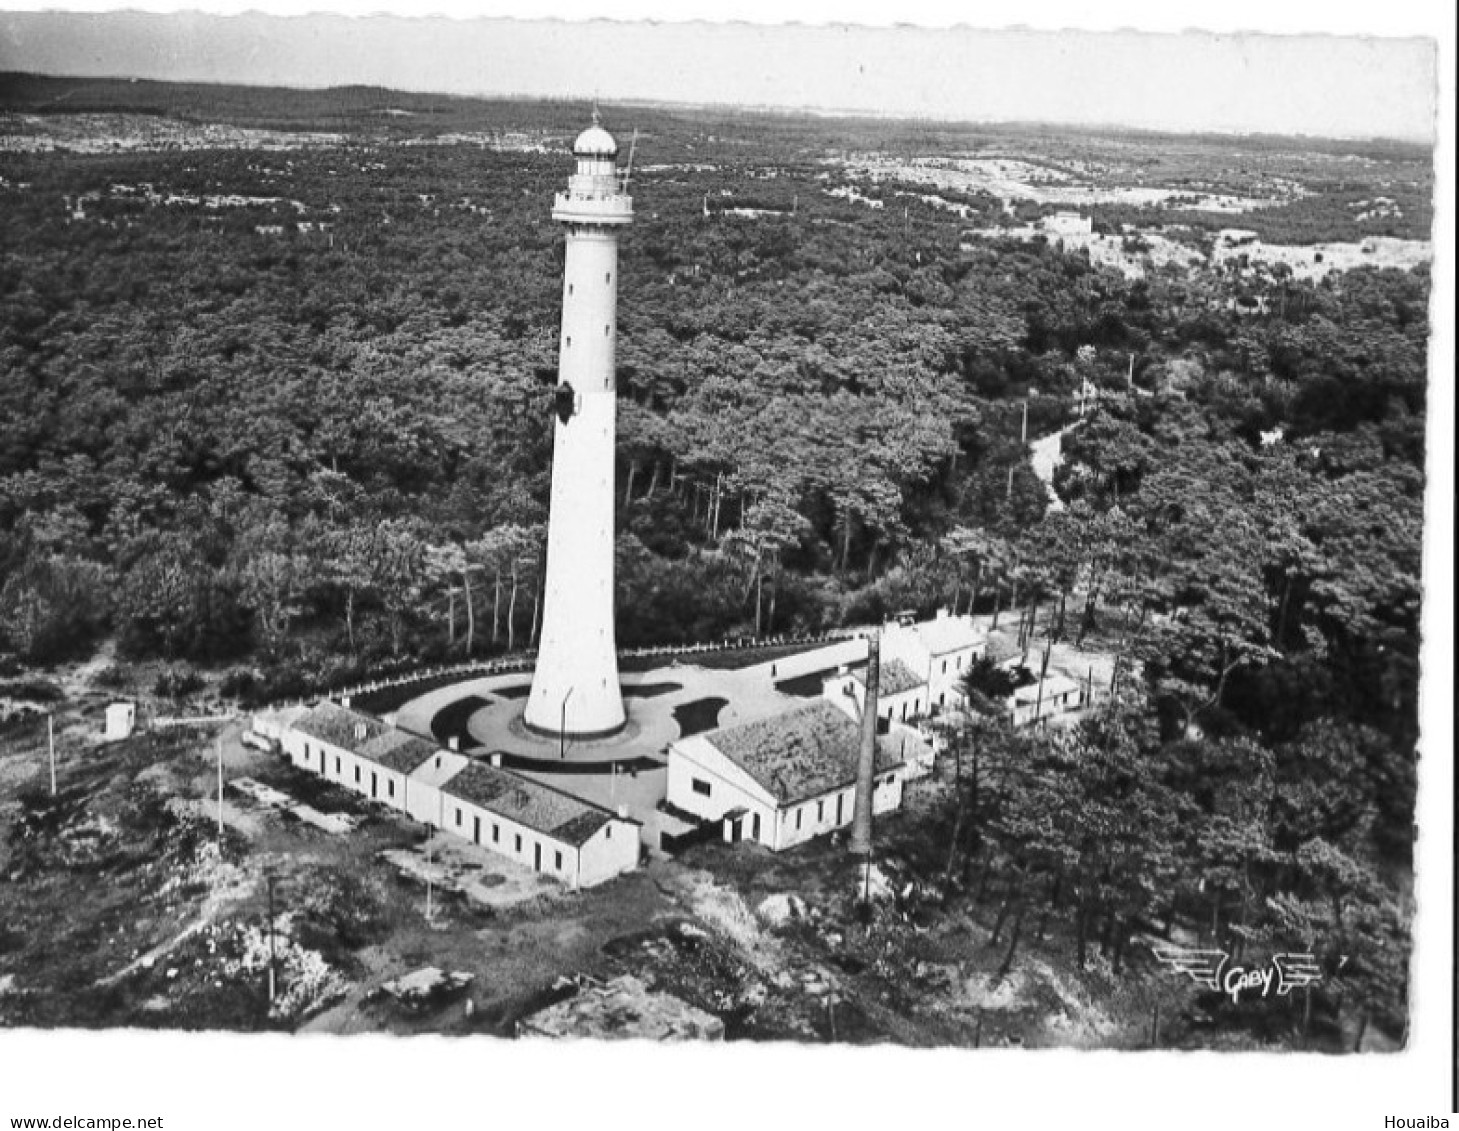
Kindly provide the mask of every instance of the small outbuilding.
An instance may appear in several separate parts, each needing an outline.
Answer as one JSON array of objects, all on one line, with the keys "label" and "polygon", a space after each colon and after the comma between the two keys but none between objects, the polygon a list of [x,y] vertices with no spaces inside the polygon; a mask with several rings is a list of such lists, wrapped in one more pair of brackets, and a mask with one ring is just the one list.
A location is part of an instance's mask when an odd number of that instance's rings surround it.
[{"label": "small outbuilding", "polygon": [[109,705],[105,712],[105,725],[103,741],[112,742],[124,740],[130,737],[135,730],[136,720],[136,704],[131,702],[118,702]]},{"label": "small outbuilding", "polygon": [[1016,689],[1008,701],[1012,725],[1017,726],[1029,725],[1078,710],[1086,701],[1085,683],[1062,674],[1052,673],[1044,679]]}]

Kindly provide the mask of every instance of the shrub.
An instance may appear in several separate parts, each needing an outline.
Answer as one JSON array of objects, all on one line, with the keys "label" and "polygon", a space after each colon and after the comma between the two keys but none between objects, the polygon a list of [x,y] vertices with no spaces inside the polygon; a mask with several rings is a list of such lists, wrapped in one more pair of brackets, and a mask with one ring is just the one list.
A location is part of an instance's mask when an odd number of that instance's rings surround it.
[{"label": "shrub", "polygon": [[240,668],[231,670],[220,681],[219,692],[224,698],[233,699],[246,703],[254,702],[259,690],[260,682],[256,673],[250,669]]},{"label": "shrub", "polygon": [[134,685],[136,675],[135,670],[130,664],[112,664],[100,670],[94,678],[95,686],[110,690],[121,690],[128,689]]},{"label": "shrub", "polygon": [[0,683],[0,695],[7,698],[45,703],[55,703],[64,699],[64,692],[61,687],[51,682],[37,679],[22,679]]},{"label": "shrub", "polygon": [[196,692],[204,687],[204,682],[198,674],[190,669],[164,669],[158,676],[153,689],[156,696],[174,699],[180,699]]}]

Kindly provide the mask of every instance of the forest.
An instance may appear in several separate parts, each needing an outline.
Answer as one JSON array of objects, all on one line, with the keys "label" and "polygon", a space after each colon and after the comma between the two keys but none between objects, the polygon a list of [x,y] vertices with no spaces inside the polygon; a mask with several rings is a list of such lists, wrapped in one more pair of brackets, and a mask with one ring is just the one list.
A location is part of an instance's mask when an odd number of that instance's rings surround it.
[{"label": "forest", "polygon": [[[620,137],[638,126],[635,224],[623,242],[619,320],[618,629],[621,646],[760,637],[871,622],[897,610],[1048,608],[1070,640],[1098,631],[1117,641],[1124,680],[1101,718],[1071,734],[1014,735],[987,721],[956,737],[963,783],[948,814],[949,884],[994,885],[1012,916],[1039,899],[1114,952],[1136,923],[1182,913],[1245,942],[1350,937],[1359,960],[1347,1009],[1402,1032],[1415,778],[1429,275],[1367,268],[1308,282],[1259,264],[1122,276],[1045,240],[961,239],[964,228],[1005,223],[987,200],[962,218],[916,197],[876,209],[827,191],[859,182],[826,156],[853,149],[1017,147],[1017,131],[606,106]],[[98,86],[66,111],[184,116],[256,128],[342,130],[338,145],[85,153],[0,151],[0,643],[13,667],[73,661],[113,638],[124,661],[163,661],[174,684],[201,670],[247,701],[303,693],[395,664],[530,649],[539,622],[562,242],[548,214],[583,106],[487,103],[359,91],[309,95]],[[1054,511],[1021,439],[1073,424],[1078,390],[1095,388],[1096,406],[1066,436]],[[1026,140],[1031,152],[1148,149],[1155,163],[1167,138],[1042,133]],[[1333,191],[1347,200],[1423,163],[1378,146]],[[6,76],[0,110],[34,112],[52,81]],[[1220,178],[1225,141],[1186,138],[1180,161]],[[1351,223],[1325,228],[1320,184],[1301,225],[1312,239],[1348,238]],[[552,139],[546,151],[487,142],[514,128]],[[1049,818],[1076,804],[1089,820],[1077,830]],[[747,219],[726,213],[724,200],[775,212]],[[1278,156],[1307,144],[1264,142]]]}]

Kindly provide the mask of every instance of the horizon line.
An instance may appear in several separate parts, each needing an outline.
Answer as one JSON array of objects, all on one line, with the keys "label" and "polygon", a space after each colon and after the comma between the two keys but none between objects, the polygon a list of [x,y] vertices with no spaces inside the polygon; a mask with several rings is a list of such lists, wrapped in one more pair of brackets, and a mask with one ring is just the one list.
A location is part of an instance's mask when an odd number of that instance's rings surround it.
[{"label": "horizon line", "polygon": [[[322,93],[365,89],[400,95],[436,97],[460,101],[564,103],[601,101],[604,105],[690,111],[730,110],[760,115],[799,116],[837,121],[867,120],[876,122],[1011,129],[1053,128],[1084,132],[1121,131],[1168,137],[1235,139],[1272,139],[1349,144],[1395,144],[1431,151],[1437,147],[1435,134],[1364,133],[1328,133],[1293,130],[1266,130],[1214,125],[1185,128],[1147,124],[1115,118],[1096,121],[1049,118],[976,118],[931,112],[884,111],[871,108],[830,107],[791,103],[684,100],[637,97],[616,98],[590,94],[466,91],[392,86],[373,82],[311,84],[306,82],[258,82],[241,79],[164,78],[142,73],[75,73],[0,69],[0,77],[17,76],[61,81],[70,80],[125,83],[146,82],[162,86],[194,86]],[[34,113],[73,113],[77,111],[40,109]],[[434,17],[395,17],[426,20]]]}]

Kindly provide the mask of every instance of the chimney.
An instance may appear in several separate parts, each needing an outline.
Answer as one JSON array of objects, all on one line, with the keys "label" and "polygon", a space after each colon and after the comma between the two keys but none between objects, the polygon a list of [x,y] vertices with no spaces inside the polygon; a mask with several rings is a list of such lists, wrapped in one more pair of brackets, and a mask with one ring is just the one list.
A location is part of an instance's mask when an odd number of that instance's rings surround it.
[{"label": "chimney", "polygon": [[949,618],[950,612],[947,607],[939,607],[936,611],[936,620],[944,620]]},{"label": "chimney", "polygon": [[619,805],[616,811],[618,818],[625,820],[629,820],[629,810],[627,805]]},{"label": "chimney", "polygon": [[460,746],[460,739],[459,735],[453,734],[448,736],[447,743],[448,749],[454,752],[459,752]]},{"label": "chimney", "polygon": [[866,673],[866,692],[862,715],[862,732],[857,774],[850,849],[851,854],[869,861],[872,851],[872,796],[875,765],[880,656],[880,638],[875,632],[868,640],[868,665]]}]

